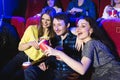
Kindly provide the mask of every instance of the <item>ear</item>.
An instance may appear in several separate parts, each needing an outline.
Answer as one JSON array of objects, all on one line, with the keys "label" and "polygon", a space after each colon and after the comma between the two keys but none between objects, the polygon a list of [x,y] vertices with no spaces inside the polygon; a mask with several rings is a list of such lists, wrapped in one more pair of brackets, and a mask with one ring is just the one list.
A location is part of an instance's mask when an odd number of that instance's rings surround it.
[{"label": "ear", "polygon": [[70,27],[70,23],[68,23],[67,26],[68,29]]},{"label": "ear", "polygon": [[93,29],[91,27],[89,31],[90,35],[93,33]]}]

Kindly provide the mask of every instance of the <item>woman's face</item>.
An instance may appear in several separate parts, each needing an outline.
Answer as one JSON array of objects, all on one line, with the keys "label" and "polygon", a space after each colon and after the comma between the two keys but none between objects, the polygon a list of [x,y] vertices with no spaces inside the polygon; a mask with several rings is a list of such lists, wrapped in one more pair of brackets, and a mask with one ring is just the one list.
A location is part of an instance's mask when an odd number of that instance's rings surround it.
[{"label": "woman's face", "polygon": [[92,28],[90,26],[89,22],[88,22],[84,19],[80,19],[77,24],[76,33],[78,38],[82,40],[86,39],[86,38],[90,37],[90,36],[92,32]]},{"label": "woman's face", "polygon": [[116,4],[120,4],[120,0],[114,0],[115,5]]},{"label": "woman's face", "polygon": [[53,7],[54,5],[55,0],[47,0],[47,3],[49,7]]},{"label": "woman's face", "polygon": [[41,16],[41,22],[43,23],[41,23],[43,27],[43,28],[47,28],[51,26],[51,20],[49,15],[47,14],[43,14],[42,18]]}]

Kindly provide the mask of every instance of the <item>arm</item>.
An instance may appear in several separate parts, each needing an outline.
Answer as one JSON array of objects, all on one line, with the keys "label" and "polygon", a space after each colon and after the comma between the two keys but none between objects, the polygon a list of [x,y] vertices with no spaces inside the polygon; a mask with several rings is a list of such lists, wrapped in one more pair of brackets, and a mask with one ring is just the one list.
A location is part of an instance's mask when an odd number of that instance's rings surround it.
[{"label": "arm", "polygon": [[109,18],[109,16],[108,11],[112,10],[109,6],[108,4],[104,9],[102,16],[102,18],[106,18],[105,19]]},{"label": "arm", "polygon": [[92,61],[88,58],[84,56],[83,58],[82,56],[81,62],[79,62],[66,55],[67,54],[63,53],[61,54],[60,52],[59,56],[65,63],[75,71],[82,75],[84,75],[87,70],[88,69],[91,62]]},{"label": "arm", "polygon": [[34,49],[39,49],[38,42],[36,41],[30,41],[30,42],[18,44],[20,45],[18,47],[19,51],[23,51],[32,47],[36,48]]},{"label": "arm", "polygon": [[93,2],[89,2],[88,5],[89,5],[88,8],[88,15],[93,18],[96,19],[96,11],[95,4]]},{"label": "arm", "polygon": [[82,75],[84,75],[87,70],[88,69],[91,62],[92,61],[88,58],[84,56],[81,60],[81,62],[79,62],[66,55],[66,54],[61,51],[56,50],[48,46],[48,50],[45,51],[45,54],[49,56],[53,55],[58,57],[59,55],[59,58],[63,60],[67,65],[77,72]]},{"label": "arm", "polygon": [[39,49],[38,42],[36,39],[38,38],[37,35],[38,28],[37,30],[36,26],[29,26],[26,30],[19,44],[18,49],[18,50],[23,51],[32,47],[36,48],[34,49]]}]

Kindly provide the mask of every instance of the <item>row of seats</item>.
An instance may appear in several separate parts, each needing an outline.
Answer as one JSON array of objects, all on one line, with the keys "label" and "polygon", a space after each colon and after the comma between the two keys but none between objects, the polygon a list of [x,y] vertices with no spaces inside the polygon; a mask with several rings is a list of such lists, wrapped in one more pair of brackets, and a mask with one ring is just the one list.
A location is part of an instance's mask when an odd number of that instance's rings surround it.
[{"label": "row of seats", "polygon": [[[34,18],[32,21],[32,16],[33,16],[41,11],[43,6],[44,6],[45,0],[27,0],[27,5],[25,17],[26,18],[20,17],[16,16],[18,17],[13,16],[11,20],[11,24],[14,25],[17,29],[18,34],[19,32],[19,37],[21,38],[24,32],[24,31],[28,25],[34,23],[38,23],[37,20],[38,22],[37,18]],[[100,16],[101,18],[103,10],[106,5],[110,4],[110,0],[92,0],[94,3],[96,7],[96,10],[99,18]],[[63,8],[64,12],[66,10],[67,6],[71,0],[61,0],[61,1]]]},{"label": "row of seats", "polygon": [[[44,7],[45,1],[46,0],[27,0],[27,5],[25,17],[26,19],[35,15],[40,12],[41,12],[42,8]],[[111,3],[109,2],[112,0],[92,0],[94,3],[96,8],[97,16],[97,17],[101,17],[105,6]],[[68,5],[71,0],[60,0],[63,8],[63,11],[66,11]]]},{"label": "row of seats", "polygon": [[[40,20],[36,20],[39,18],[34,18],[32,21],[32,16],[33,16],[41,11],[43,6],[44,6],[45,0],[27,0],[27,5],[25,17],[26,18],[20,17],[16,16],[18,17],[13,16],[11,20],[11,24],[15,26],[16,27],[18,31],[17,32],[19,33],[19,37],[21,38],[24,32],[24,31],[29,24],[37,23],[39,22],[36,22]],[[99,17],[101,17],[103,12],[104,7],[109,4],[110,4],[110,0],[92,0],[94,3],[96,7],[97,15]],[[68,5],[71,0],[60,0],[62,4],[64,12],[66,10]]]}]

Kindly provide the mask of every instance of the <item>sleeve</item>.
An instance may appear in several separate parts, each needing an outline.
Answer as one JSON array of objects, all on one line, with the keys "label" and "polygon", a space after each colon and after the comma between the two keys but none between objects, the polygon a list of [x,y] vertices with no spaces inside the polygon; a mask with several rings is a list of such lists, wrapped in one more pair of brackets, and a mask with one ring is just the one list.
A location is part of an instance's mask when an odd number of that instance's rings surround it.
[{"label": "sleeve", "polygon": [[89,5],[88,9],[89,7],[88,11],[88,15],[94,19],[96,19],[96,11],[95,4],[91,1],[89,1],[88,5],[89,3]]},{"label": "sleeve", "polygon": [[[23,36],[20,42],[21,45],[21,43],[25,43],[29,41],[30,41],[31,37],[32,39],[36,39],[34,37],[34,35],[33,31],[32,26],[29,26],[25,31]],[[34,38],[32,38],[32,37],[33,37]]]},{"label": "sleeve", "polygon": [[94,53],[94,46],[93,41],[91,41],[85,44],[82,52],[82,56],[85,56],[92,60]]},{"label": "sleeve", "polygon": [[70,2],[68,5],[67,9],[65,10],[67,11],[71,10],[73,7],[73,2]]},{"label": "sleeve", "polygon": [[107,12],[107,10],[108,6],[107,5],[104,9],[102,16],[102,18],[107,19],[109,16]]}]

